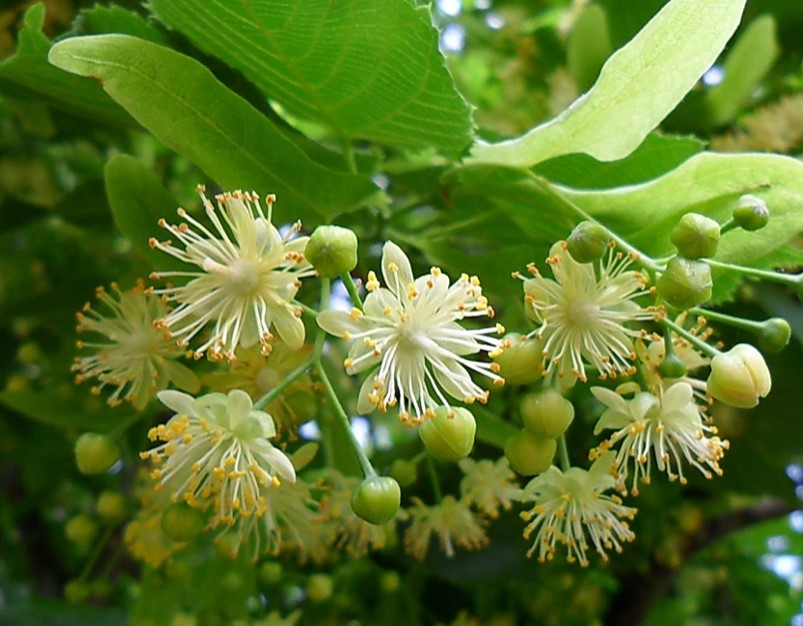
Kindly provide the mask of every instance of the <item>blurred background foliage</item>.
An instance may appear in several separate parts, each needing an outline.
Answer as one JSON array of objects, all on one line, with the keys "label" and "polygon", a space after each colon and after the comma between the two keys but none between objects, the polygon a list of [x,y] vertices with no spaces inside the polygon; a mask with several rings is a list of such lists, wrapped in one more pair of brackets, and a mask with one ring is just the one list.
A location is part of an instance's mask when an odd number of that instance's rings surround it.
[{"label": "blurred background foliage", "polygon": [[[100,492],[122,493],[133,508],[137,452],[147,444],[142,430],[132,429],[123,440],[125,464],[107,475],[88,479],[75,469],[71,445],[83,429],[107,431],[137,417],[129,406],[114,409],[72,382],[75,314],[99,285],[130,285],[151,270],[145,241],[123,237],[140,226],[123,224],[129,203],[158,217],[180,205],[196,209],[195,184],[210,180],[203,165],[157,140],[91,81],[63,72],[46,63],[50,41],[67,35],[122,32],[171,47],[208,66],[214,76],[270,120],[307,155],[336,172],[347,171],[335,140],[319,127],[267,99],[255,83],[191,36],[167,28],[136,1],[99,5],[90,1],[48,0],[26,16],[31,2],[3,2],[0,17],[0,347],[0,582],[0,624],[111,625],[132,619],[141,624],[363,624],[567,624],[802,625],[803,617],[803,518],[797,509],[803,496],[803,444],[799,392],[803,346],[803,309],[785,290],[753,282],[722,296],[724,310],[755,317],[785,316],[795,336],[785,352],[769,359],[775,392],[750,414],[728,409],[715,416],[722,434],[734,442],[723,463],[725,477],[715,481],[692,480],[687,490],[661,480],[643,492],[634,528],[639,539],[611,561],[582,569],[560,562],[543,565],[525,559],[518,517],[507,512],[490,527],[491,548],[417,562],[392,549],[358,561],[335,554],[323,567],[286,562],[278,576],[271,564],[225,559],[205,545],[183,552],[166,571],[143,568],[124,552],[121,523],[100,520],[95,506]],[[439,0],[432,9],[448,66],[482,136],[490,140],[517,134],[559,113],[593,84],[606,57],[629,40],[660,8],[663,0],[595,0]],[[539,164],[536,172],[581,188],[650,180],[708,146],[716,152],[777,152],[799,157],[803,148],[803,11],[799,0],[748,0],[742,25],[721,58],[663,124],[662,131],[682,136],[625,165],[566,160]],[[509,216],[498,211],[486,220],[485,198],[472,190],[460,198],[441,177],[449,163],[414,144],[381,149],[362,137],[354,156],[360,173],[373,173],[381,161],[380,181],[390,198],[337,218],[369,243],[389,237],[412,246],[411,254],[452,268],[473,245],[472,272],[503,261],[506,270],[545,256]],[[66,521],[84,514],[104,541],[75,542],[65,535]],[[504,389],[490,409],[514,424],[515,389]],[[565,235],[572,222],[556,214],[545,226],[544,241]],[[800,258],[800,236],[774,258],[786,264]],[[377,265],[378,247],[365,245],[358,273]],[[502,306],[507,322],[522,322],[521,312]],[[585,451],[592,443],[579,434],[570,447]],[[475,214],[474,222],[452,208],[457,201]],[[491,296],[505,289],[483,275]],[[357,180],[346,186],[355,198],[364,192]],[[457,154],[468,146],[444,144],[440,150]],[[492,241],[504,241],[504,250],[487,248]],[[68,585],[78,578],[87,584],[79,590]],[[414,484],[415,492],[429,493],[426,484]],[[491,454],[480,444],[474,456]],[[745,339],[724,334],[727,343]],[[448,485],[450,468],[440,468]]]}]

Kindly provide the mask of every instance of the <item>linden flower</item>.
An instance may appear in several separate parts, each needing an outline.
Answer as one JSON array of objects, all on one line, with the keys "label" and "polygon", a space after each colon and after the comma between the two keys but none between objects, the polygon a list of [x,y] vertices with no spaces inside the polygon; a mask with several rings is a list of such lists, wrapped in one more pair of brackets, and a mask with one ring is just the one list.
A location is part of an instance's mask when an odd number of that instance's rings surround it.
[{"label": "linden flower", "polygon": [[502,341],[489,335],[505,332],[501,326],[472,330],[465,329],[458,322],[466,318],[493,315],[476,277],[462,276],[450,286],[449,277],[434,267],[430,273],[414,279],[408,258],[396,244],[388,241],[383,248],[382,271],[387,288],[381,288],[373,271],[368,274],[367,288],[369,292],[363,312],[356,308],[348,312],[330,310],[318,314],[318,325],[328,332],[355,341],[344,364],[349,374],[354,374],[379,366],[361,387],[357,410],[366,414],[377,407],[382,411],[399,403],[399,417],[405,422],[421,422],[424,416],[432,418],[436,405],[449,406],[446,394],[464,403],[487,400],[488,393],[471,380],[470,370],[488,377],[498,384],[503,384],[503,379],[496,374],[498,364],[476,362],[465,357],[480,352],[493,352],[500,347]]},{"label": "linden flower", "polygon": [[478,549],[485,546],[488,542],[484,527],[483,520],[473,513],[468,504],[447,494],[438,505],[428,506],[413,496],[413,506],[407,510],[412,521],[405,533],[405,545],[408,553],[417,558],[422,559],[426,556],[433,535],[438,538],[441,548],[448,558],[454,557],[455,545],[468,549]]},{"label": "linden flower", "polygon": [[[217,212],[205,195],[203,185],[198,190],[207,214],[216,232],[212,232],[180,208],[177,214],[187,222],[177,226],[159,222],[184,245],[185,250],[174,248],[169,241],[150,240],[151,247],[159,249],[186,263],[198,266],[199,271],[181,272],[164,271],[152,273],[153,278],[192,277],[187,284],[154,290],[179,303],[178,307],[160,320],[158,324],[185,346],[209,323],[214,323],[210,337],[194,351],[197,358],[207,351],[212,358],[235,360],[235,348],[239,345],[246,347],[260,343],[264,354],[270,353],[271,326],[275,328],[281,338],[293,349],[301,348],[305,335],[300,308],[292,303],[301,283],[299,279],[316,274],[302,254],[309,237],[283,239],[271,222],[271,210],[275,196],[266,196],[267,216],[263,213],[257,194],[237,191],[216,196]],[[297,223],[290,234],[301,229]]]},{"label": "linden flower", "polygon": [[268,500],[263,492],[267,488],[278,488],[281,483],[279,477],[291,482],[295,481],[295,470],[287,456],[267,441],[276,434],[273,421],[267,413],[253,409],[251,398],[244,391],[234,390],[227,395],[212,393],[196,399],[186,394],[169,390],[158,393],[159,400],[177,413],[168,422],[150,429],[149,440],[165,442],[139,455],[144,459],[150,458],[155,467],[151,474],[158,490],[164,488],[176,500],[182,499],[192,506],[204,510],[212,506],[211,526],[235,524],[237,515],[263,517],[268,511]]},{"label": "linden flower", "polygon": [[163,299],[154,296],[140,283],[130,291],[122,292],[116,284],[112,284],[111,294],[101,287],[96,290],[97,298],[104,304],[109,314],[103,315],[96,311],[87,303],[81,312],[77,313],[77,333],[89,332],[104,336],[108,341],[102,342],[77,341],[78,349],[95,349],[92,356],[76,357],[72,370],[78,372],[75,382],[80,383],[90,378],[97,378],[100,383],[91,390],[98,395],[107,385],[115,388],[107,402],[113,406],[120,405],[121,399],[130,400],[137,409],[142,410],[156,391],[172,384],[189,391],[196,391],[200,383],[193,372],[175,360],[181,356],[181,352],[164,332],[154,327],[154,321],[167,314],[168,308]]},{"label": "linden flower", "polygon": [[532,264],[528,268],[535,278],[524,280],[525,301],[528,315],[541,325],[535,335],[544,340],[545,368],[547,374],[554,364],[559,364],[559,375],[573,381],[577,378],[583,381],[587,380],[584,362],[597,368],[601,378],[632,374],[635,370],[631,362],[636,357],[632,340],[642,335],[641,331],[627,327],[628,323],[659,318],[659,313],[652,308],[644,309],[632,300],[648,293],[645,289],[647,278],[643,273],[627,269],[634,259],[611,250],[605,262],[599,264],[599,272],[595,273],[595,263],[578,264],[565,250],[565,241],[553,244],[547,262],[551,267],[554,279],[544,278]]},{"label": "linden flower", "polygon": [[596,460],[589,471],[574,467],[564,472],[553,466],[529,482],[522,491],[521,501],[534,503],[532,510],[521,513],[521,517],[528,523],[524,532],[525,540],[535,533],[534,543],[527,553],[528,557],[537,551],[539,561],[551,560],[554,556],[557,544],[563,544],[567,550],[567,561],[572,562],[578,561],[583,566],[588,565],[587,551],[592,547],[607,561],[607,550],[622,551],[622,543],[632,541],[635,537],[624,517],[632,520],[637,510],[623,505],[621,499],[615,495],[606,495],[606,491],[614,486],[614,479],[609,473],[614,456],[610,452]]},{"label": "linden flower", "polygon": [[670,480],[679,479],[683,485],[687,482],[682,470],[684,460],[708,478],[722,473],[719,463],[729,445],[728,441],[707,434],[716,434],[716,428],[706,424],[694,399],[692,386],[686,382],[677,382],[656,394],[640,391],[629,401],[609,389],[598,387],[590,389],[595,397],[607,407],[594,428],[595,435],[606,429],[615,431],[613,435],[599,447],[603,450],[611,449],[621,441],[614,463],[614,468],[620,485],[624,485],[633,464],[633,476],[631,492],[634,496],[638,493],[637,482],[649,483],[653,456],[658,470],[666,473]]},{"label": "linden flower", "polygon": [[460,484],[462,499],[475,506],[484,514],[492,518],[497,518],[499,509],[509,510],[519,491],[515,474],[511,469],[506,457],[502,456],[495,462],[487,459],[477,460],[466,458],[459,461],[459,466],[464,475]]}]

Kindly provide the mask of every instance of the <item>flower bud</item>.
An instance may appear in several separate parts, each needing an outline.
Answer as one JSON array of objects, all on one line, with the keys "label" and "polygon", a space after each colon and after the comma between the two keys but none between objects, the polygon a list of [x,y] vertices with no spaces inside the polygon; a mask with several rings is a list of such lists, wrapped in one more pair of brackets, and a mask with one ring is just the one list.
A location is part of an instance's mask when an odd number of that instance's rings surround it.
[{"label": "flower bud", "polygon": [[533,475],[543,472],[551,466],[557,447],[556,439],[536,436],[525,428],[508,439],[504,447],[504,453],[511,466],[517,473],[527,476]]},{"label": "flower bud", "polygon": [[747,194],[740,197],[737,206],[732,215],[735,223],[744,230],[753,231],[763,228],[769,222],[769,210],[765,202],[761,198]]},{"label": "flower bud", "polygon": [[711,298],[713,285],[710,268],[705,262],[687,259],[677,256],[670,260],[665,271],[657,281],[657,292],[667,303],[676,308],[685,310],[703,303]]},{"label": "flower bud", "polygon": [[174,541],[181,542],[192,540],[202,532],[206,523],[204,514],[200,511],[183,502],[176,502],[167,507],[163,512],[161,518],[161,527],[166,536]]},{"label": "flower bud", "polygon": [[99,495],[95,505],[96,510],[100,517],[112,522],[116,522],[122,520],[126,514],[126,500],[122,494],[112,491],[104,491]]},{"label": "flower bud", "polygon": [[791,328],[788,322],[782,318],[771,318],[764,321],[761,325],[761,329],[758,335],[759,346],[763,352],[774,354],[779,352],[788,345],[791,337]]},{"label": "flower bud", "polygon": [[361,519],[371,524],[380,525],[387,523],[394,518],[400,507],[401,490],[398,483],[391,477],[374,475],[366,478],[352,494],[351,503],[353,512]]},{"label": "flower bud", "polygon": [[560,392],[552,387],[543,391],[529,394],[522,399],[520,407],[524,427],[532,434],[547,438],[556,438],[560,436],[566,431],[573,420],[575,411],[571,402],[562,396]]},{"label": "flower bud", "polygon": [[672,352],[663,358],[658,367],[658,372],[662,377],[671,379],[680,378],[686,375],[687,371],[687,368],[682,358],[673,352]]},{"label": "flower bud", "polygon": [[670,233],[670,240],[676,247],[680,255],[688,259],[695,259],[715,256],[720,236],[720,224],[712,219],[696,213],[686,213]]},{"label": "flower bud", "polygon": [[90,595],[90,588],[87,583],[78,579],[67,582],[64,588],[64,595],[66,600],[71,604],[80,604],[86,601]]},{"label": "flower bud", "polygon": [[105,473],[109,469],[120,459],[120,450],[116,443],[108,436],[97,433],[88,432],[83,434],[76,440],[74,451],[77,465],[80,472],[86,475],[93,475]]},{"label": "flower bud", "polygon": [[319,603],[324,602],[332,597],[334,588],[333,578],[327,574],[317,573],[309,576],[306,589],[308,599],[315,603]]},{"label": "flower bud", "polygon": [[464,408],[454,408],[450,410],[442,406],[436,410],[435,416],[419,426],[419,436],[428,451],[433,457],[446,461],[457,461],[467,456],[473,447],[476,430],[476,422],[470,411]]},{"label": "flower bud", "polygon": [[304,252],[305,257],[315,268],[320,276],[324,278],[333,278],[350,271],[356,267],[357,261],[358,240],[354,232],[343,227],[327,225],[317,227],[310,237]]},{"label": "flower bud", "polygon": [[65,525],[65,534],[68,540],[80,546],[87,546],[94,538],[97,533],[98,527],[97,523],[85,514],[79,514],[70,518]]},{"label": "flower bud", "polygon": [[757,349],[748,344],[738,344],[727,352],[715,356],[711,362],[711,372],[707,381],[707,390],[714,398],[737,408],[751,408],[757,405],[760,397],[765,397],[771,389],[771,376],[763,357]]},{"label": "flower bud", "polygon": [[518,333],[510,333],[503,338],[504,349],[493,358],[500,368],[499,373],[504,379],[506,384],[513,385],[522,385],[534,382],[543,376],[543,341],[536,338],[528,338]]},{"label": "flower bud", "polygon": [[598,223],[590,221],[582,221],[572,231],[567,240],[567,249],[572,258],[579,263],[588,263],[601,259],[608,248],[610,241],[610,236],[607,230]]},{"label": "flower bud", "polygon": [[387,473],[399,483],[401,487],[407,487],[413,484],[417,479],[417,468],[416,464],[410,461],[402,459],[395,459],[391,464]]},{"label": "flower bud", "polygon": [[259,579],[265,586],[272,586],[278,584],[283,578],[284,573],[283,566],[279,561],[266,561],[259,567],[258,574]]}]

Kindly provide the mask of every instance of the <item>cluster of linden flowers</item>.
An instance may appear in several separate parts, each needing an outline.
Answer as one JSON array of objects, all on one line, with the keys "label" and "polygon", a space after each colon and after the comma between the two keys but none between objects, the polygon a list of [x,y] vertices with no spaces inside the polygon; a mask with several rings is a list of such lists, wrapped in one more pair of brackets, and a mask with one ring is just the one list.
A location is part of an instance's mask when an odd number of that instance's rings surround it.
[{"label": "cluster of linden flowers", "polygon": [[[605,558],[635,537],[628,524],[637,511],[615,493],[634,495],[657,471],[684,484],[690,467],[708,478],[722,473],[719,463],[730,444],[719,438],[706,409],[713,398],[748,409],[769,392],[771,378],[759,351],[743,343],[724,353],[709,344],[705,320],[687,329],[685,314],[671,321],[666,310],[694,311],[711,296],[700,256],[713,256],[704,222],[682,219],[677,254],[665,266],[643,258],[622,241],[616,246],[601,226],[586,222],[550,249],[547,278],[532,263],[523,284],[525,311],[536,327],[530,332],[505,335],[501,324],[477,324],[495,316],[477,277],[463,274],[453,281],[437,266],[417,278],[405,253],[393,241],[383,244],[380,278],[368,272],[363,303],[350,275],[357,262],[355,234],[337,227],[320,227],[306,238],[297,222],[284,238],[272,222],[272,195],[264,212],[255,193],[218,194],[216,206],[198,189],[210,228],[180,208],[181,225],[159,222],[181,245],[151,239],[150,245],[192,267],[191,271],[156,271],[150,277],[175,281],[159,287],[97,293],[110,314],[103,316],[88,306],[79,316],[79,330],[105,336],[105,343],[78,343],[95,354],[76,360],[79,381],[91,377],[112,388],[110,405],[126,399],[142,410],[154,396],[174,414],[147,434],[155,447],[141,453],[157,494],[128,528],[128,544],[144,555],[148,541],[155,541],[155,514],[161,506],[161,527],[174,541],[187,540],[208,529],[234,555],[245,545],[255,559],[265,552],[294,551],[302,561],[324,562],[334,548],[357,556],[392,545],[401,537],[408,553],[423,559],[434,540],[449,557],[457,547],[476,549],[487,544],[487,522],[516,501],[527,503],[525,536],[534,540],[528,553],[548,561],[563,546],[569,560],[586,565],[591,550]],[[403,509],[397,480],[377,474],[349,428],[349,419],[322,364],[325,332],[351,343],[343,364],[348,375],[365,375],[355,401],[358,414],[394,411],[405,425],[416,427],[428,455],[461,466],[460,497],[436,492],[434,505],[413,496]],[[361,464],[365,479],[343,476],[330,467],[311,482],[298,474],[313,458],[307,447],[287,455],[286,443],[295,441],[298,423],[316,417],[323,409],[341,420]],[[539,383],[521,402],[522,430],[508,441],[498,460],[470,460],[477,423],[466,405],[489,402],[489,389],[507,382],[513,385]],[[592,376],[605,385],[627,378],[615,388],[597,384],[589,389],[604,409],[593,430],[609,436],[590,452],[591,468],[571,467],[564,439],[575,409],[563,395]],[[321,309],[319,313],[296,300],[303,278],[321,277]],[[347,310],[328,309],[330,278],[342,277],[353,301]],[[181,356],[204,357],[219,369],[200,378],[178,361]],[[107,442],[88,444],[105,462],[83,464],[103,471],[115,457]],[[315,340],[308,343],[303,313],[316,319]],[[703,366],[712,370],[706,382],[689,374]],[[521,489],[512,470],[533,478]],[[159,562],[170,556],[170,546],[158,545]],[[168,387],[196,393],[204,384],[211,390],[197,397]],[[559,448],[560,469],[553,464]]]}]

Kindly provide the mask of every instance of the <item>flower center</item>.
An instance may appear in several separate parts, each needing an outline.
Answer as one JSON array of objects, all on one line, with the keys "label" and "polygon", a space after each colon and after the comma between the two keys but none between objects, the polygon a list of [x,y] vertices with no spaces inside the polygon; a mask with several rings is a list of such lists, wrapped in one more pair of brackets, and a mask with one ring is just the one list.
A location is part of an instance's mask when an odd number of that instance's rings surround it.
[{"label": "flower center", "polygon": [[229,278],[226,284],[227,290],[234,295],[241,295],[248,294],[254,291],[259,282],[259,271],[256,262],[241,259],[237,259],[228,266],[229,272]]},{"label": "flower center", "polygon": [[570,303],[567,312],[568,321],[575,326],[586,328],[592,326],[596,320],[600,309],[597,305],[585,298],[580,298]]}]

